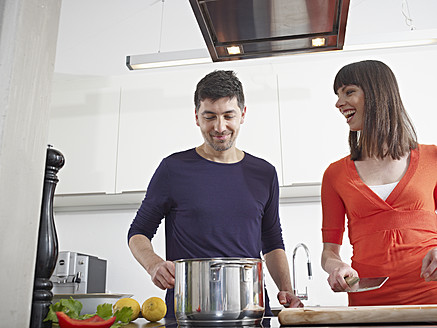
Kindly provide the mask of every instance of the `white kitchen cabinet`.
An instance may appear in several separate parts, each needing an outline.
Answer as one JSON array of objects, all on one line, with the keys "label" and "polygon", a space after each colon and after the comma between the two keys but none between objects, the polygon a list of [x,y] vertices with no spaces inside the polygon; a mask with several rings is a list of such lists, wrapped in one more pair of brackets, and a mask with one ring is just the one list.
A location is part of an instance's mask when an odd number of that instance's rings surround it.
[{"label": "white kitchen cabinet", "polygon": [[419,143],[426,144],[437,144],[437,135],[435,125],[437,121],[437,104],[435,99],[437,80],[437,45],[432,46],[405,48],[392,54],[386,61],[393,70],[398,80],[401,95],[403,103],[414,125],[418,138]]},{"label": "white kitchen cabinet", "polygon": [[313,54],[315,55],[296,56],[293,62],[276,66],[278,73],[278,86],[282,142],[283,167],[284,185],[316,183],[321,182],[324,171],[330,163],[348,154],[348,127],[344,119],[335,107],[336,97],[332,89],[333,80],[336,73],[343,63],[334,56],[326,54]]},{"label": "white kitchen cabinet", "polygon": [[278,176],[279,184],[283,186],[282,166],[279,110],[278,104],[277,81],[276,73],[270,65],[259,65],[243,66],[235,69],[243,85],[247,109],[245,122],[241,127],[237,143],[237,147],[255,156],[263,158],[275,166]]},{"label": "white kitchen cabinet", "polygon": [[130,77],[122,86],[117,175],[117,192],[138,191],[146,190],[148,183],[161,160],[172,153],[194,147],[202,143],[202,138],[195,123],[193,95],[197,81],[205,74],[201,69],[193,68],[180,71],[165,70],[164,72],[150,73]]},{"label": "white kitchen cabinet", "polygon": [[72,80],[57,80],[52,94],[51,115],[48,143],[63,153],[65,160],[65,165],[58,173],[59,181],[56,190],[56,195],[92,193],[115,193],[115,182],[119,104],[120,91],[119,87],[103,79],[91,78],[76,78]]},{"label": "white kitchen cabinet", "polygon": [[[197,82],[206,74],[216,69],[233,69],[243,83],[246,98],[247,114],[237,142],[237,147],[253,155],[266,159],[276,167],[280,185],[301,187],[310,184],[320,184],[323,173],[329,164],[348,154],[348,125],[335,107],[336,97],[332,89],[333,80],[338,70],[346,64],[366,59],[376,59],[387,63],[397,76],[403,100],[416,128],[420,142],[437,144],[436,135],[432,124],[437,118],[435,104],[432,100],[433,88],[437,81],[437,65],[434,59],[437,54],[437,46],[427,46],[347,52],[335,52],[289,56],[290,60],[269,63],[257,61],[242,61],[238,63],[218,63],[140,72],[114,78],[80,77],[55,79],[52,101],[52,109],[48,142],[65,155],[66,163],[59,173],[60,181],[56,190],[56,195],[114,193],[144,192],[156,168],[164,157],[174,152],[198,146],[204,141],[195,122],[193,96]],[[76,199],[75,206],[82,201]]]},{"label": "white kitchen cabinet", "polygon": [[[199,129],[195,123],[194,92],[198,81],[208,73],[216,69],[233,69],[231,68],[219,68],[209,65],[199,65],[177,70],[168,70],[131,77],[122,84],[121,106],[116,191],[121,192],[145,190],[154,172],[162,159],[172,153],[198,146],[204,142]],[[246,98],[247,112],[246,120],[242,126],[237,141],[237,146],[253,155],[264,158],[280,168],[279,115],[277,106],[276,77],[269,68],[257,67],[258,68],[242,67],[235,70],[243,84]]]}]

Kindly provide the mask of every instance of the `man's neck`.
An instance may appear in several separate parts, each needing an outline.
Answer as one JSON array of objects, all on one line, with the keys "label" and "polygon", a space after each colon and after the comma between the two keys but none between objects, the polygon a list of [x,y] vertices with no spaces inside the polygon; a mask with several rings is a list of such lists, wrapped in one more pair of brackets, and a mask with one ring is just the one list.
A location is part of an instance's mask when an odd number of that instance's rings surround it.
[{"label": "man's neck", "polygon": [[244,158],[244,152],[234,147],[224,151],[217,151],[213,149],[205,144],[201,144],[203,145],[196,147],[196,152],[202,157],[210,161],[222,163],[228,163],[226,164],[236,163],[240,161]]}]

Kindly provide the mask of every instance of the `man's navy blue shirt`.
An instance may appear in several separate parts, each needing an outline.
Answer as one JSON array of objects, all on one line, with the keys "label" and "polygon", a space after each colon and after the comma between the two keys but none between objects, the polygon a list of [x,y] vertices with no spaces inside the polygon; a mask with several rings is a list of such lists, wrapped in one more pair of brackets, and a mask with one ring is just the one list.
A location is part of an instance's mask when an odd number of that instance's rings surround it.
[{"label": "man's navy blue shirt", "polygon": [[[143,234],[151,240],[155,234],[163,218],[165,218],[166,252],[166,259],[172,261],[180,259],[226,257],[260,258],[261,252],[265,254],[276,249],[284,249],[282,234],[279,218],[279,189],[276,169],[266,161],[246,153],[242,160],[232,164],[212,162],[201,157],[194,148],[189,150],[173,154],[162,160],[151,180],[144,199],[128,232],[128,239],[137,234]],[[172,303],[172,296],[167,294],[166,300]]]}]

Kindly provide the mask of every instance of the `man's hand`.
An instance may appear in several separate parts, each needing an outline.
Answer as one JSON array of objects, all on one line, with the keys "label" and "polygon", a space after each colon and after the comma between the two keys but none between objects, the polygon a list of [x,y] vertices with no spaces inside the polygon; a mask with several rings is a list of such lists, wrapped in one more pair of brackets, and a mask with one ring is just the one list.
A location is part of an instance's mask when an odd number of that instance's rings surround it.
[{"label": "man's hand", "polygon": [[129,246],[133,255],[137,260],[145,269],[151,277],[153,283],[158,287],[163,290],[174,287],[175,281],[175,266],[173,262],[169,261],[165,261],[153,251],[152,245],[150,241],[145,235],[138,234],[131,237],[129,241]]},{"label": "man's hand", "polygon": [[150,273],[153,283],[158,287],[163,290],[171,288],[174,288],[175,280],[175,264],[170,261],[163,261],[156,264]]},{"label": "man's hand", "polygon": [[331,288],[334,292],[340,292],[347,291],[351,288],[350,287],[346,282],[344,278],[350,276],[354,277],[358,277],[358,273],[348,265],[343,263],[342,265],[334,269],[331,273],[328,278],[328,282]]},{"label": "man's hand", "polygon": [[280,291],[277,296],[280,304],[284,306],[285,307],[293,308],[304,307],[303,303],[301,302],[299,298],[289,291]]},{"label": "man's hand", "polygon": [[422,262],[422,265],[420,277],[424,278],[426,282],[432,281],[436,281],[437,279],[437,248],[434,248],[428,252],[425,256]]}]

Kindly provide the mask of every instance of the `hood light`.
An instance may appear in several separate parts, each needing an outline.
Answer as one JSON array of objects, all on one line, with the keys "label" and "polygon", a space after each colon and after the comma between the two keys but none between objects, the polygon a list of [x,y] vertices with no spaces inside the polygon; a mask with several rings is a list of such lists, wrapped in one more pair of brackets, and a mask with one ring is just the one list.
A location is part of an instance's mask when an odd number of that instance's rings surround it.
[{"label": "hood light", "polygon": [[314,47],[318,47],[325,46],[326,39],[324,38],[316,38],[312,39],[312,46]]},{"label": "hood light", "polygon": [[241,47],[239,46],[231,46],[226,48],[229,55],[237,55],[242,53]]}]

